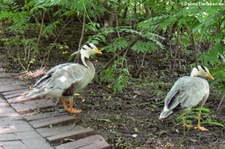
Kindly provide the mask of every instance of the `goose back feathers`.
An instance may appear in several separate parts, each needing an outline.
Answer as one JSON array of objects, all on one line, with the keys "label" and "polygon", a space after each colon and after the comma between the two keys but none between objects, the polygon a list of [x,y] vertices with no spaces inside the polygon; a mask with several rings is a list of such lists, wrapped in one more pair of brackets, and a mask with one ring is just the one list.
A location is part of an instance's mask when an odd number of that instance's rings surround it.
[{"label": "goose back feathers", "polygon": [[192,70],[191,75],[192,76],[185,76],[178,79],[168,93],[166,97],[164,102],[164,106],[163,110],[160,115],[160,119],[164,118],[168,116],[174,112],[180,110],[194,107],[202,102],[202,106],[204,104],[209,95],[210,89],[209,91],[209,86],[208,82],[205,78],[213,79],[212,75],[210,73],[206,67],[202,66],[197,66]]},{"label": "goose back feathers", "polygon": [[53,97],[69,96],[73,96],[76,92],[85,87],[94,77],[95,73],[95,69],[92,63],[88,60],[89,56],[89,54],[94,54],[96,53],[101,54],[97,48],[92,44],[87,44],[89,45],[85,45],[81,48],[80,53],[77,57],[76,63],[66,63],[58,65],[49,70],[42,78],[38,80],[36,84],[34,85],[32,90],[26,94],[27,99],[28,98],[35,98],[41,96],[47,95]]}]

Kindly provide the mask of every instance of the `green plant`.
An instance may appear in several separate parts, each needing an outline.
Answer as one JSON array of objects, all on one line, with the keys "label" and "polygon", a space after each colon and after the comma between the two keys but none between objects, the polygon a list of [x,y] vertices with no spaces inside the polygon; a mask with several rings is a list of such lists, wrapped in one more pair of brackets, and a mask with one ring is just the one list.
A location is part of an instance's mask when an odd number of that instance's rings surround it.
[{"label": "green plant", "polygon": [[221,123],[216,120],[215,119],[211,114],[210,110],[207,108],[201,107],[197,107],[199,108],[189,109],[187,110],[181,114],[176,118],[176,121],[179,123],[191,125],[193,125],[193,121],[198,119],[197,114],[197,113],[201,113],[201,118],[202,116],[201,123],[201,124],[216,125],[214,126],[224,127],[224,124]]},{"label": "green plant", "polygon": [[[24,71],[28,71],[31,65],[35,63],[35,56],[39,51],[38,44],[37,46],[36,39],[26,39],[24,38],[22,39],[18,37],[13,38],[12,36],[12,38],[8,38],[4,39],[5,46],[9,48],[13,48],[17,49],[17,51],[13,57],[12,55],[12,59],[13,59],[15,63],[19,63],[19,64],[23,69]],[[23,51],[20,50],[23,49]]]},{"label": "green plant", "polygon": [[100,73],[100,77],[104,82],[108,82],[112,83],[112,88],[114,93],[118,92],[122,92],[124,87],[125,87],[129,84],[129,80],[131,77],[128,69],[126,68],[121,68],[121,67],[123,63],[124,59],[121,58],[115,61],[114,62],[112,66],[106,69]]},{"label": "green plant", "polygon": [[[101,49],[103,50],[114,55],[112,59],[109,62],[106,69],[102,71],[101,75],[103,80],[110,82],[111,82],[114,93],[119,92],[121,92],[126,85],[124,84],[128,84],[129,80],[131,77],[129,70],[129,69],[126,64],[128,59],[127,54],[127,53],[132,52],[140,54],[151,53],[152,53],[160,48],[164,47],[159,41],[162,37],[156,34],[150,32],[146,32],[140,29],[134,29],[129,26],[114,27],[110,27],[98,29],[99,24],[93,25],[93,22],[88,28],[92,31],[98,32],[95,36],[91,36],[89,40],[95,43],[104,43],[108,44]],[[112,36],[112,34],[117,34],[121,36],[117,36],[109,43],[108,39],[106,38]]]}]

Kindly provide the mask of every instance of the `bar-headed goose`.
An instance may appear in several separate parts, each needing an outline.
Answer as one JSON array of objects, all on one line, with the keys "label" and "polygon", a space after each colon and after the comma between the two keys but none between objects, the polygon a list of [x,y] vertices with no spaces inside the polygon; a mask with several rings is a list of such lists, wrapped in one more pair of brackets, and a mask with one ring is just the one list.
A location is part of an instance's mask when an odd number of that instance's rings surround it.
[{"label": "bar-headed goose", "polygon": [[[76,92],[83,88],[89,83],[91,82],[94,77],[95,73],[95,69],[93,64],[88,60],[91,55],[97,54],[101,54],[103,53],[99,50],[97,48],[94,44],[90,43],[85,43],[80,49],[80,53],[77,55],[75,63],[66,63],[58,65],[49,70],[42,78],[38,80],[36,84],[34,85],[32,90],[25,94],[25,98],[34,98],[42,96],[59,97],[57,98],[61,97],[63,104],[64,109],[70,113],[80,113],[81,111],[74,108],[73,107],[73,97]],[[66,101],[66,97],[69,97],[69,107],[67,107]]]},{"label": "bar-headed goose", "polygon": [[[209,95],[210,90],[209,89],[209,85],[207,80],[205,79],[210,79],[214,80],[213,76],[211,74],[208,69],[204,66],[197,66],[192,69],[191,74],[190,76],[185,76],[178,79],[173,86],[167,95],[164,102],[164,107],[159,117],[159,119],[161,119],[165,118],[174,112],[179,110],[191,108],[200,104],[203,106]],[[196,128],[203,131],[206,131],[207,129],[203,127],[201,127],[200,122],[201,115],[202,114],[198,113],[198,124]]]}]

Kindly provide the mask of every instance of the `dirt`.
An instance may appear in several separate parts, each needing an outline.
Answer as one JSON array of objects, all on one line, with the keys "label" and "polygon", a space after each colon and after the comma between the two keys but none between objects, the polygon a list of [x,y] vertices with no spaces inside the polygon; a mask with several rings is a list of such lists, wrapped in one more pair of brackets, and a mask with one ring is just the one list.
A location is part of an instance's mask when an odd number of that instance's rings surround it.
[{"label": "dirt", "polygon": [[[146,65],[147,69],[143,69],[140,73],[138,78],[131,79],[129,86],[121,93],[115,94],[109,93],[107,89],[108,84],[100,84],[95,80],[90,84],[81,92],[81,96],[76,97],[76,106],[82,110],[81,114],[77,115],[77,119],[74,124],[92,128],[100,134],[116,149],[133,148],[162,149],[203,149],[207,148],[214,149],[221,149],[225,148],[225,128],[220,126],[209,124],[203,124],[210,131],[203,132],[193,129],[184,129],[183,125],[177,122],[176,119],[180,113],[175,113],[162,121],[158,119],[160,113],[163,107],[163,101],[168,91],[174,82],[179,76],[173,76],[168,73],[169,65],[158,65],[158,62],[151,62],[146,59]],[[216,109],[220,101],[222,94],[215,88],[211,88],[211,94],[204,107],[208,107],[212,111],[207,115],[203,116],[203,123],[210,119],[216,122],[224,124],[224,106],[223,104],[220,111],[216,113]],[[6,54],[8,62],[12,64],[7,66],[9,71],[14,70],[12,66],[13,63],[2,47],[0,50],[1,54]],[[104,56],[99,58],[98,69],[106,65],[107,60]],[[54,63],[54,54],[52,57],[52,63],[49,64],[49,67],[54,66],[58,61]],[[197,120],[192,118],[193,125],[197,125]],[[156,59],[154,55],[150,55],[147,59]],[[53,110],[63,109],[62,108],[61,104]],[[17,73],[22,69],[16,69]],[[35,63],[37,68],[39,63]],[[33,79],[34,82],[37,79]]]},{"label": "dirt", "polygon": [[[225,129],[222,127],[206,124],[202,125],[210,130],[206,132],[201,132],[192,128],[188,130],[176,121],[176,117],[181,113],[174,114],[164,120],[165,121],[158,120],[159,115],[163,107],[163,100],[166,95],[166,90],[159,95],[156,95],[151,98],[134,94],[138,91],[144,93],[151,92],[149,88],[140,88],[132,87],[129,91],[125,91],[123,95],[115,96],[109,94],[99,87],[96,91],[96,84],[91,84],[85,91],[86,94],[84,103],[79,103],[78,105],[83,111],[80,123],[88,127],[92,127],[105,137],[115,148],[133,148],[137,147],[144,148],[194,148],[198,149],[201,148],[225,148]],[[211,95],[205,107],[210,107],[212,112],[209,113],[210,117],[203,117],[203,121],[209,118],[217,122],[224,123],[224,119],[223,112],[215,112],[218,102],[213,95]],[[197,125],[197,120],[193,120],[193,125]],[[95,96],[88,94],[91,92],[95,92]],[[137,84],[141,82],[136,82]]]}]

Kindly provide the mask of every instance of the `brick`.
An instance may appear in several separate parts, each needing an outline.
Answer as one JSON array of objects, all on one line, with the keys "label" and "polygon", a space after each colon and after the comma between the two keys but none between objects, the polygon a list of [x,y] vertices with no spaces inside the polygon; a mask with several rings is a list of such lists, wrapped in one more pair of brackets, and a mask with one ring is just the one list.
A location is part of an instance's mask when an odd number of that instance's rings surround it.
[{"label": "brick", "polygon": [[29,149],[53,149],[52,145],[51,147],[50,144],[43,138],[34,138],[36,139],[30,138],[32,139],[24,139],[20,140],[24,143],[23,144],[30,147]]},{"label": "brick", "polygon": [[28,139],[32,138],[33,139],[38,138],[42,138],[41,135],[34,130],[30,130],[32,131],[22,132],[17,132],[15,133],[18,138],[21,139]]},{"label": "brick", "polygon": [[[98,135],[91,135],[93,136],[86,137],[82,139],[77,140],[73,142],[71,142],[59,145],[60,146],[56,146],[56,149],[66,149],[81,148],[87,146],[89,146],[95,143],[101,141],[99,142],[104,141],[104,138],[102,136]],[[108,142],[106,146],[109,146]]]},{"label": "brick", "polygon": [[28,113],[40,108],[45,108],[53,106],[55,106],[55,103],[51,100],[31,100],[33,101],[29,101],[18,103],[12,103],[11,105],[18,113],[23,114]]},{"label": "brick", "polygon": [[0,94],[0,103],[7,103],[5,96],[1,93]]},{"label": "brick", "polygon": [[0,141],[12,141],[19,140],[19,138],[13,133],[9,133],[11,134],[1,134],[0,137]]},{"label": "brick", "polygon": [[77,127],[71,126],[56,126],[58,127],[46,128],[48,127],[42,128],[37,129],[38,132],[44,137],[48,137],[57,135],[66,133],[72,131],[78,130],[85,129],[84,127],[80,126],[75,126]]},{"label": "brick", "polygon": [[[6,117],[10,117],[11,119],[15,117],[18,117],[19,115],[19,114],[13,111],[14,112],[1,113],[0,114],[0,119]],[[1,107],[0,106],[0,108],[1,108]]]},{"label": "brick", "polygon": [[68,113],[64,112],[66,111],[60,112],[56,111],[58,112],[53,112],[41,113],[33,115],[24,115],[24,118],[28,121],[32,121],[40,119],[42,119],[50,117],[55,117],[63,115],[68,115]]},{"label": "brick", "polygon": [[16,91],[20,90],[23,90],[27,88],[26,86],[16,85],[8,85],[6,86],[0,86],[0,92],[4,93],[7,92],[18,90]]},{"label": "brick", "polygon": [[[20,145],[12,145],[4,146],[3,149],[31,149],[29,147],[22,144],[18,144]],[[0,149],[1,149],[1,148],[0,147]]]},{"label": "brick", "polygon": [[9,85],[9,86],[18,85],[25,86],[23,85],[27,85],[30,83],[27,81],[21,81],[16,79],[10,78],[0,78],[0,82],[1,82],[0,86],[4,86]]},{"label": "brick", "polygon": [[7,118],[4,120],[3,121],[1,117],[0,121],[1,119],[0,124],[0,128],[12,126],[10,127],[16,127],[14,128],[20,129],[22,127],[31,127],[26,121],[22,120],[18,120],[8,119],[7,121]]},{"label": "brick", "polygon": [[1,107],[0,113],[6,113],[11,112],[15,112],[15,110],[14,110],[9,106],[4,106],[6,107]]},{"label": "brick", "polygon": [[1,108],[4,107],[9,106],[9,104],[5,102],[0,102],[0,106]]},{"label": "brick", "polygon": [[1,141],[0,144],[0,145],[4,146],[8,146],[19,145],[23,143],[20,141],[3,141],[5,142]]},{"label": "brick", "polygon": [[1,115],[0,120],[0,124],[1,122],[10,121],[21,120],[24,118],[16,113],[11,112],[11,116],[10,114],[9,116],[10,113],[0,113],[0,117]]},{"label": "brick", "polygon": [[97,141],[92,144],[79,148],[80,149],[111,149],[111,147],[106,141],[102,140],[103,141]]},{"label": "brick", "polygon": [[11,76],[11,74],[7,73],[0,73],[0,78],[10,78]]},{"label": "brick", "polygon": [[63,116],[51,117],[43,119],[35,120],[30,122],[31,125],[35,128],[45,127],[46,126],[53,125],[61,123],[69,122],[74,120],[75,118],[74,116],[62,115]]},{"label": "brick", "polygon": [[89,129],[84,129],[72,131],[62,134],[57,135],[55,136],[47,137],[47,140],[52,143],[58,142],[64,139],[75,139],[75,140],[83,138],[88,136],[93,135],[95,134],[94,130],[87,128]]},{"label": "brick", "polygon": [[27,89],[19,90],[14,90],[7,92],[2,93],[5,95],[3,96],[5,96],[17,94],[21,94],[25,92],[26,91],[28,91],[28,87]]}]

